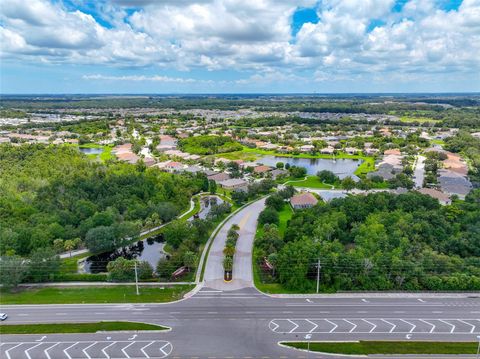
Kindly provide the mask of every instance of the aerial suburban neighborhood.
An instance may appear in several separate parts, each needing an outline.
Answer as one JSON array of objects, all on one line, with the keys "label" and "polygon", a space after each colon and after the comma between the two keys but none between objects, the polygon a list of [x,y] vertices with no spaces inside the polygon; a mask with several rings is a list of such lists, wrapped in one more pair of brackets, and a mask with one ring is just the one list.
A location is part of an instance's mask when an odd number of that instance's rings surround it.
[{"label": "aerial suburban neighborhood", "polygon": [[250,1],[216,0],[163,1],[147,0],[0,0],[0,359],[302,359],[319,358],[434,359],[480,359],[480,0],[260,0]]}]

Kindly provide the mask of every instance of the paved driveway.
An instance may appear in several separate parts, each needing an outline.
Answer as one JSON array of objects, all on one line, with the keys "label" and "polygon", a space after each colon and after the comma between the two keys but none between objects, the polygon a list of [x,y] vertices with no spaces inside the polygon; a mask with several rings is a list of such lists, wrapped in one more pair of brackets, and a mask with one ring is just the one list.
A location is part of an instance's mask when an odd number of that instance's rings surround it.
[{"label": "paved driveway", "polygon": [[[208,256],[204,279],[205,283],[205,287],[221,290],[233,290],[250,287],[253,287],[252,258],[253,243],[259,214],[265,207],[265,199],[261,199],[251,204],[240,211],[227,221],[215,238]],[[233,273],[233,282],[225,283],[223,279],[224,275],[223,264],[223,251],[228,231],[233,224],[237,224],[240,228],[234,260]]]}]

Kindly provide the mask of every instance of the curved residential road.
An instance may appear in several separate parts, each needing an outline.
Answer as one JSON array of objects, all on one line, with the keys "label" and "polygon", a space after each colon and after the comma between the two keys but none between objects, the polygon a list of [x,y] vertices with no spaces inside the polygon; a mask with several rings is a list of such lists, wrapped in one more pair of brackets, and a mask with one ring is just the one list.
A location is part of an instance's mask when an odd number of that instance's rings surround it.
[{"label": "curved residential road", "polygon": [[[265,197],[245,207],[229,219],[218,233],[212,244],[207,261],[204,278],[204,286],[212,289],[228,291],[244,288],[253,287],[252,259],[253,243],[256,231],[258,217],[260,213],[265,207]],[[233,271],[233,280],[229,283],[224,282],[223,256],[223,251],[225,244],[228,231],[234,223],[240,227],[234,260]]]}]

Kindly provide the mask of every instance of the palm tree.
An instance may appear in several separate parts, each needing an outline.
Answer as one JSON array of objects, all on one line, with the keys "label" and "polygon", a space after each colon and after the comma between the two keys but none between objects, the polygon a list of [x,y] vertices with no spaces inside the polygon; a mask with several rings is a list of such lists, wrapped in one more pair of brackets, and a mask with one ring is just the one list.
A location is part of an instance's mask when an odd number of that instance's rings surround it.
[{"label": "palm tree", "polygon": [[223,261],[223,266],[225,271],[232,271],[233,267],[233,257],[227,256],[226,256]]}]

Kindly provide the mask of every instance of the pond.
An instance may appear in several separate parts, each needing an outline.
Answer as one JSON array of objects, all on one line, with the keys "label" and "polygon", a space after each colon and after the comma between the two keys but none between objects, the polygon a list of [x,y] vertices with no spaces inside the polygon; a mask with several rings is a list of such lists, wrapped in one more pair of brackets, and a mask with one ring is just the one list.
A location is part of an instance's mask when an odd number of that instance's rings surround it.
[{"label": "pond", "polygon": [[103,148],[97,148],[83,147],[79,147],[80,152],[81,152],[88,155],[97,155],[102,153],[103,152]]},{"label": "pond", "polygon": [[166,257],[166,255],[163,251],[164,243],[163,233],[156,236],[149,238],[115,250],[88,257],[85,261],[83,268],[81,271],[87,273],[98,273],[107,272],[106,268],[109,261],[112,261],[119,257],[123,257],[130,260],[135,259],[141,261],[147,261],[155,269],[159,260]]},{"label": "pond", "polygon": [[[123,257],[127,259],[135,259],[141,261],[146,261],[150,263],[154,269],[155,269],[159,260],[165,258],[166,254],[163,252],[164,242],[163,234],[161,232],[159,235],[149,238],[115,250],[88,257],[84,262],[81,272],[90,273],[98,273],[107,272],[106,268],[109,261],[112,261],[119,257]],[[220,204],[224,202],[219,196],[205,196],[200,199],[200,210],[195,218],[205,219],[209,212],[213,203]],[[194,219],[193,215],[189,220],[190,221]]]},{"label": "pond", "polygon": [[257,162],[269,166],[275,167],[278,162],[288,163],[293,166],[305,167],[308,175],[316,175],[318,171],[325,170],[331,171],[342,179],[345,177],[350,176],[356,178],[354,174],[355,171],[362,162],[362,160],[352,159],[328,159],[320,158],[314,159],[304,158],[282,157],[278,156],[266,155],[258,159]]}]

